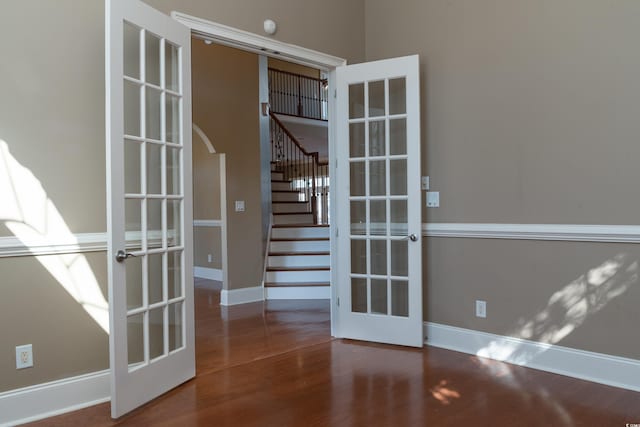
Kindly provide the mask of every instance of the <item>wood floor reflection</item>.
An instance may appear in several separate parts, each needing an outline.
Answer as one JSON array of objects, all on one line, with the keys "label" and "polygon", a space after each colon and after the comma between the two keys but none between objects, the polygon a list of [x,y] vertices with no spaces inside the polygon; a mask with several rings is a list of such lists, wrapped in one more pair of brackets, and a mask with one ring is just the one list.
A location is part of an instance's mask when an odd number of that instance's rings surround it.
[{"label": "wood floor reflection", "polygon": [[628,423],[640,423],[640,393],[632,392],[435,348],[414,349],[331,339],[328,301],[274,301],[223,308],[219,306],[220,286],[214,282],[201,280],[196,283],[196,325],[197,377],[117,421],[110,420],[108,403],[39,422],[33,425],[60,426],[151,426],[415,426],[624,426]]}]

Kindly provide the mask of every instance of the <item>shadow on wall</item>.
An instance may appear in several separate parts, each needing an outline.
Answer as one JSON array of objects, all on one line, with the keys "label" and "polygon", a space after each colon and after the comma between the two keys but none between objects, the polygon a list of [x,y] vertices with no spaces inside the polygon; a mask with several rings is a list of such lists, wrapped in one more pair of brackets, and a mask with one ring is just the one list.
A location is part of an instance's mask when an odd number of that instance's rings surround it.
[{"label": "shadow on wall", "polygon": [[533,353],[529,347],[524,351],[522,344],[517,342],[505,343],[493,342],[478,352],[478,356],[501,360],[509,360],[514,364],[524,365],[553,345],[561,341],[584,323],[588,317],[593,315],[600,311],[612,300],[622,295],[633,285],[638,283],[638,261],[627,254],[621,253],[585,273],[552,295],[549,299],[545,308],[530,318],[518,320],[516,328],[507,335],[520,339],[535,341],[549,346],[545,348],[540,346],[538,351]]},{"label": "shadow on wall", "polygon": [[[31,171],[20,164],[10,153],[8,144],[0,139],[0,193],[3,199],[0,205],[0,219],[22,244],[33,253],[35,257],[58,282],[107,334],[109,333],[109,317],[108,304],[101,290],[97,280],[85,257],[78,253],[67,253],[79,248],[79,242],[70,230],[54,204],[48,197],[40,182]],[[64,245],[64,253],[61,253],[60,245]],[[45,252],[47,256],[37,256]]]}]

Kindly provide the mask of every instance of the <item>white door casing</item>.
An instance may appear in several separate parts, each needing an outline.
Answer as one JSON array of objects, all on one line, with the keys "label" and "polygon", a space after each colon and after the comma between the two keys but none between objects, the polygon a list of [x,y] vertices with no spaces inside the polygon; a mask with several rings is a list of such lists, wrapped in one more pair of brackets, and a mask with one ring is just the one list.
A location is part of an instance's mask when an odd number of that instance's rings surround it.
[{"label": "white door casing", "polygon": [[[138,0],[106,0],[106,117],[108,233],[111,396],[112,417],[117,418],[195,376],[192,230],[190,36],[189,29]],[[116,260],[117,251],[123,251],[124,259]]]},{"label": "white door casing", "polygon": [[335,216],[338,229],[337,286],[340,324],[336,331],[339,337],[419,347],[423,345],[421,237],[419,70],[419,57],[410,56],[340,67],[336,68],[336,122],[337,142],[335,146],[337,161],[335,186],[337,206]]}]

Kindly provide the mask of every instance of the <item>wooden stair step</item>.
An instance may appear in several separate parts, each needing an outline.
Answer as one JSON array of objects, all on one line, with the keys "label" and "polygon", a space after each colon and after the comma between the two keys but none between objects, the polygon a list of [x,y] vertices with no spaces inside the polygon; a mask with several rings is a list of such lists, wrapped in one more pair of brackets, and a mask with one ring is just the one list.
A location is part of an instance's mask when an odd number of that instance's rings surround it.
[{"label": "wooden stair step", "polygon": [[317,287],[330,286],[330,282],[265,282],[263,287]]},{"label": "wooden stair step", "polygon": [[316,266],[314,267],[267,267],[267,271],[281,271],[279,272],[286,271],[298,272],[313,271],[330,271],[330,267],[326,266]]},{"label": "wooden stair step", "polygon": [[292,228],[313,227],[323,227],[327,228],[330,226],[327,224],[274,224],[273,223],[272,228]]},{"label": "wooden stair step", "polygon": [[307,204],[310,202],[304,201],[272,201],[273,204],[297,204]]},{"label": "wooden stair step", "polygon": [[326,251],[317,251],[301,252],[297,251],[299,252],[269,252],[268,256],[275,256],[273,257],[284,256],[325,256],[330,255],[330,252]]},{"label": "wooden stair step", "polygon": [[292,241],[296,242],[307,241],[326,241],[330,240],[329,237],[313,237],[305,238],[307,237],[303,238],[273,238],[269,241],[274,242],[287,242]]},{"label": "wooden stair step", "polygon": [[[311,215],[313,213],[309,212],[285,212],[275,213],[274,211],[273,215],[298,215],[307,214]],[[303,202],[306,203],[308,202]]]}]

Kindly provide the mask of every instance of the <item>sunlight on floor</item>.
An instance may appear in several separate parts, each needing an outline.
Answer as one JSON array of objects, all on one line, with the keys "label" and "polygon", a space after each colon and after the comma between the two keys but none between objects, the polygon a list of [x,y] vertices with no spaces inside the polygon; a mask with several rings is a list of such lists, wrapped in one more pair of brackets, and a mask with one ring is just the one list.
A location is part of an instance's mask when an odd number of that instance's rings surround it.
[{"label": "sunlight on floor", "polygon": [[449,387],[448,386],[448,380],[442,380],[438,385],[430,389],[433,397],[437,400],[444,405],[448,405],[452,403],[453,399],[458,399],[462,396],[459,392]]},{"label": "sunlight on floor", "polygon": [[[60,284],[83,308],[105,332],[109,334],[109,321],[108,304],[101,290],[97,280],[89,264],[83,255],[76,253],[68,253],[70,248],[79,249],[78,241],[70,230],[54,204],[48,197],[40,182],[31,171],[20,164],[11,154],[7,143],[0,139],[0,194],[3,194],[3,202],[0,206],[0,220],[4,221],[8,229],[35,255],[46,251],[47,255],[37,255],[36,258]],[[57,253],[60,245],[65,245],[65,253]]]}]

